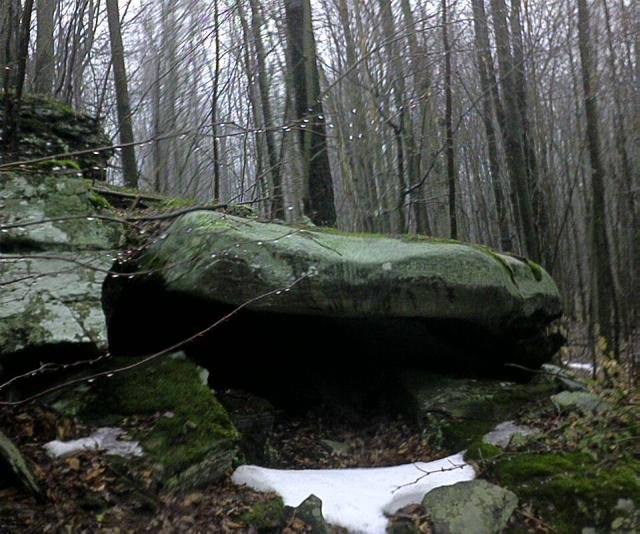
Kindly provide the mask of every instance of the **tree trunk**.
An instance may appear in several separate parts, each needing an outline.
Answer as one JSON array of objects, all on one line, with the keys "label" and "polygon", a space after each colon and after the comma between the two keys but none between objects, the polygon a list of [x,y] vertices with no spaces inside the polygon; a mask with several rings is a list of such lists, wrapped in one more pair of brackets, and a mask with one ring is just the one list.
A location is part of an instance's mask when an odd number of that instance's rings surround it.
[{"label": "tree trunk", "polygon": [[274,134],[274,124],[269,92],[268,77],[266,63],[266,55],[261,31],[264,24],[260,7],[257,0],[250,0],[250,4],[252,16],[252,30],[257,62],[257,76],[263,120],[264,132],[266,142],[270,180],[271,212],[272,217],[284,219],[285,214],[280,168],[280,163],[277,156]]},{"label": "tree trunk", "polygon": [[215,59],[214,72],[211,117],[212,137],[213,159],[213,199],[214,203],[218,202],[220,198],[220,160],[218,134],[218,108],[221,52],[220,49],[220,32],[219,9],[219,0],[214,0],[214,15],[215,37]]},{"label": "tree trunk", "polygon": [[121,154],[122,160],[124,184],[128,187],[138,188],[138,178],[135,155],[133,130],[127,78],[124,57],[124,49],[122,39],[119,13],[118,0],[106,0],[108,22],[111,46],[111,50],[116,96],[118,124],[121,144],[123,145]]},{"label": "tree trunk", "polygon": [[612,322],[615,286],[611,269],[610,249],[606,229],[606,205],[604,179],[605,174],[601,156],[598,109],[594,80],[594,64],[592,58],[588,10],[586,0],[578,0],[578,37],[581,61],[581,69],[584,98],[584,109],[586,124],[586,137],[591,167],[591,240],[594,265],[594,282],[596,286],[592,293],[594,301],[593,308],[599,327],[599,333],[610,343],[614,340]]},{"label": "tree trunk", "polygon": [[452,96],[451,80],[452,76],[451,59],[451,49],[449,41],[448,31],[447,0],[442,0],[442,31],[443,45],[445,57],[444,79],[445,89],[445,112],[447,175],[448,186],[449,208],[450,235],[451,239],[458,239],[456,208],[456,180],[453,123]]},{"label": "tree trunk", "polygon": [[512,188],[517,206],[517,219],[523,247],[523,253],[540,262],[540,248],[535,223],[529,184],[523,138],[523,128],[517,95],[517,78],[509,38],[509,32],[506,20],[506,8],[504,0],[491,0],[493,15],[498,60],[500,71],[500,81],[504,103],[504,125],[502,132]]},{"label": "tree trunk", "polygon": [[35,66],[34,87],[34,92],[48,95],[52,93],[54,78],[54,19],[56,2],[52,0],[37,0],[36,9],[37,24]]},{"label": "tree trunk", "polygon": [[[21,13],[16,53],[13,62],[8,63],[11,67],[11,76],[7,77],[10,83],[5,85],[5,120],[6,126],[4,134],[5,138],[5,158],[14,159],[18,157],[18,148],[20,132],[20,110],[25,81],[27,61],[28,57],[32,13],[34,4],[33,0],[26,0]],[[11,90],[13,94],[9,94],[7,88]]]},{"label": "tree trunk", "polygon": [[472,0],[474,21],[476,56],[480,80],[480,89],[482,93],[483,111],[483,121],[487,142],[487,147],[489,159],[489,172],[495,201],[498,226],[500,238],[500,246],[503,251],[511,251],[512,245],[509,230],[505,199],[500,176],[500,168],[497,139],[493,121],[492,90],[489,70],[492,66],[493,62],[491,55],[484,0]]},{"label": "tree trunk", "polygon": [[294,91],[296,117],[298,124],[303,163],[303,202],[305,214],[317,225],[326,226],[335,225],[336,219],[332,179],[327,149],[323,107],[320,97],[319,77],[316,54],[316,48],[312,25],[310,0],[285,0],[288,46]]}]

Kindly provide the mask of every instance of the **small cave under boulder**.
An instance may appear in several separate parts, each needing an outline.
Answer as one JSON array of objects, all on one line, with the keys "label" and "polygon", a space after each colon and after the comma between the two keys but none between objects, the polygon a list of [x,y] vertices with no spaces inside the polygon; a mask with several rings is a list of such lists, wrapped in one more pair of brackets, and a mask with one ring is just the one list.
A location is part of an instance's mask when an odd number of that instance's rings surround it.
[{"label": "small cave under boulder", "polygon": [[[534,310],[529,317],[499,327],[464,317],[408,317],[378,314],[344,315],[319,312],[311,306],[307,313],[302,313],[296,303],[290,313],[269,304],[283,297],[284,292],[275,291],[262,299],[259,308],[216,299],[216,294],[198,283],[186,290],[173,287],[175,280],[167,281],[173,262],[158,266],[158,255],[149,260],[153,246],[129,263],[112,267],[120,273],[107,278],[103,288],[103,301],[112,353],[118,355],[148,355],[178,344],[197,364],[209,370],[209,384],[215,391],[238,390],[266,399],[279,409],[300,413],[319,406],[344,416],[357,418],[373,412],[403,412],[407,404],[399,378],[409,369],[460,377],[526,381],[532,376],[521,367],[536,369],[549,360],[563,342],[560,336],[547,333],[543,325],[555,318],[543,309]],[[241,284],[256,285],[249,272],[245,280],[221,279],[219,283],[233,285],[220,290],[223,297],[235,289],[242,293]],[[305,299],[313,289],[308,287],[313,281],[304,280],[287,292],[291,296],[299,289],[300,298]],[[238,268],[238,257],[228,260],[231,270]],[[197,260],[190,260],[192,269],[198,270]],[[192,252],[185,252],[174,257],[183,258]],[[208,248],[206,258],[214,254]],[[150,264],[156,268],[149,274]]]},{"label": "small cave under boulder", "polygon": [[314,405],[338,403],[360,413],[394,405],[399,399],[394,382],[398,372],[413,368],[463,377],[487,377],[522,380],[531,375],[509,363],[536,370],[556,352],[563,339],[548,333],[546,327],[561,314],[560,296],[552,279],[539,265],[482,247],[452,241],[340,233],[336,231],[263,222],[212,211],[201,211],[184,214],[136,256],[112,266],[118,274],[106,278],[103,287],[103,306],[107,320],[110,348],[114,354],[145,355],[182,343],[189,356],[210,372],[210,385],[216,389],[233,388],[249,391],[289,410],[304,410]]}]

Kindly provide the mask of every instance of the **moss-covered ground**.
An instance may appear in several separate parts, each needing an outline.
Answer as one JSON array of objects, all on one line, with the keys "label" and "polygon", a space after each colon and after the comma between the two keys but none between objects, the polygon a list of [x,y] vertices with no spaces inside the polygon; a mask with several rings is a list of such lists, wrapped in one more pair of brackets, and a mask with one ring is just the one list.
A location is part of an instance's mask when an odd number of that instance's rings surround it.
[{"label": "moss-covered ground", "polygon": [[[85,419],[113,423],[126,417],[159,415],[151,431],[140,437],[143,447],[162,467],[162,478],[167,479],[180,473],[187,468],[222,450],[234,451],[238,435],[225,410],[219,403],[208,386],[201,382],[198,368],[187,359],[170,357],[153,364],[149,364],[105,378],[91,390],[91,400],[80,411],[79,415]],[[115,368],[121,368],[135,362],[121,357],[110,365]]]},{"label": "moss-covered ground", "polygon": [[509,489],[518,495],[522,510],[532,510],[551,531],[563,533],[580,532],[584,528],[595,528],[599,532],[637,532],[640,528],[640,413],[638,409],[640,393],[615,380],[615,363],[605,383],[589,382],[588,388],[611,408],[605,411],[586,413],[577,410],[560,412],[549,400],[522,415],[520,422],[536,426],[544,432],[530,437],[513,441],[505,451],[477,440],[469,446],[465,459],[479,465],[482,477]]}]

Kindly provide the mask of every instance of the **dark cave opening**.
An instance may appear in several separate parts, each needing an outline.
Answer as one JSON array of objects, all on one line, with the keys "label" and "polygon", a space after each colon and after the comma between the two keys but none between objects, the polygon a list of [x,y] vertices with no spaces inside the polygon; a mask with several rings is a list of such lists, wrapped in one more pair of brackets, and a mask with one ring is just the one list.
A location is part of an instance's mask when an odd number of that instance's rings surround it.
[{"label": "dark cave opening", "polygon": [[454,376],[521,380],[530,378],[531,374],[504,365],[511,360],[535,368],[551,356],[537,344],[533,352],[518,336],[497,335],[473,323],[460,321],[369,317],[349,318],[260,312],[243,309],[209,331],[202,333],[223,317],[234,311],[233,307],[189,295],[167,292],[151,278],[143,283],[121,277],[106,283],[102,298],[107,317],[111,351],[117,355],[142,356],[162,350],[195,336],[193,340],[181,347],[187,355],[209,371],[209,385],[217,391],[238,390],[266,399],[278,408],[289,412],[302,413],[320,405],[356,417],[382,411],[394,411],[402,401],[397,381],[400,374],[414,368]]}]

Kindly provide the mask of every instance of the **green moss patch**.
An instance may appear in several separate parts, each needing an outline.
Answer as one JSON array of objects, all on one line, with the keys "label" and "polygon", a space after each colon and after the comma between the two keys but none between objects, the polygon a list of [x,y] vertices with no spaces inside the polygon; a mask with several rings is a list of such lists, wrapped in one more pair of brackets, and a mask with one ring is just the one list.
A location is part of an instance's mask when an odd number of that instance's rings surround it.
[{"label": "green moss patch", "polygon": [[[229,465],[238,435],[223,407],[218,402],[209,388],[201,382],[198,368],[191,362],[183,358],[166,358],[161,362],[136,368],[103,380],[92,390],[93,401],[86,406],[80,415],[88,419],[113,421],[114,417],[149,416],[159,416],[150,431],[139,436],[144,449],[161,467],[163,479],[168,480],[211,456],[219,458],[221,453],[230,452],[227,462]],[[134,362],[129,359],[119,359],[111,365],[121,367]]]},{"label": "green moss patch", "polygon": [[286,518],[284,504],[282,498],[277,495],[272,498],[267,500],[256,502],[249,511],[245,512],[241,517],[242,521],[248,525],[258,530],[258,532],[271,531],[275,531],[284,525]]},{"label": "green moss patch", "polygon": [[485,442],[480,438],[471,443],[465,453],[464,458],[465,461],[482,462],[493,459],[501,454],[502,450],[496,446]]},{"label": "green moss patch", "polygon": [[640,505],[640,462],[631,460],[608,465],[594,461],[590,455],[578,452],[563,452],[561,453],[526,453],[503,456],[496,459],[490,470],[498,483],[516,493],[518,497],[533,504],[537,511],[560,532],[572,532],[579,526],[593,526],[607,528],[615,518],[615,507],[619,499],[631,499],[636,506]]}]

